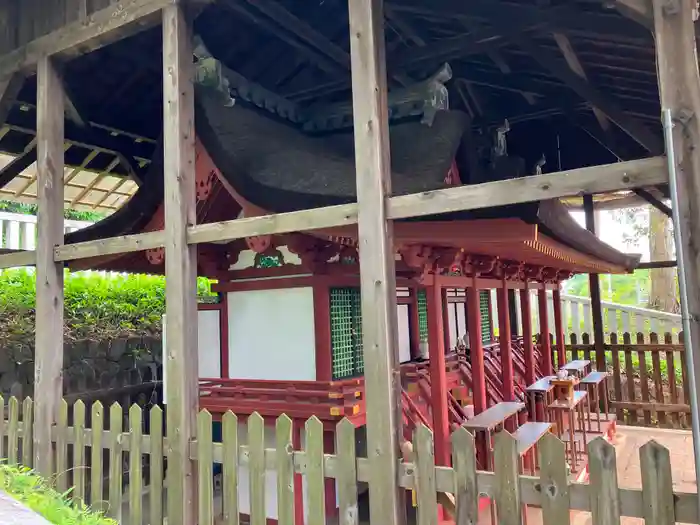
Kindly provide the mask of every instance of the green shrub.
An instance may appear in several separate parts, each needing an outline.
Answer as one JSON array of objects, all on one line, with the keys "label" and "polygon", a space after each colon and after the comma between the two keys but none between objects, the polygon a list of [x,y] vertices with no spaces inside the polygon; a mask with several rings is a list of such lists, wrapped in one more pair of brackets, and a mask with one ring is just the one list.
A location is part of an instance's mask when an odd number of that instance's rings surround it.
[{"label": "green shrub", "polygon": [[48,483],[28,469],[19,467],[13,467],[6,465],[0,465],[0,488],[14,498],[43,517],[51,523],[57,525],[117,525],[116,521],[107,518],[101,513],[94,512],[84,506],[71,502],[67,494],[60,494],[51,488]]}]

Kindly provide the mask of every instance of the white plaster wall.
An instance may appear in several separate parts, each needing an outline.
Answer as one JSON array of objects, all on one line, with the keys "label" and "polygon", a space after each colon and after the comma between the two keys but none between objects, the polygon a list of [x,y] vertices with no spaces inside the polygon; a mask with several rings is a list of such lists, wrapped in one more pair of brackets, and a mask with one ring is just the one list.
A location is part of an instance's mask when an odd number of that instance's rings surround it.
[{"label": "white plaster wall", "polygon": [[398,331],[399,357],[401,364],[411,360],[410,345],[409,305],[397,305]]},{"label": "white plaster wall", "polygon": [[311,287],[284,289],[228,292],[229,351],[229,377],[240,379],[296,380],[316,380],[313,292]]},{"label": "white plaster wall", "polygon": [[[198,378],[221,378],[221,339],[219,317],[221,313],[217,310],[198,310]],[[165,354],[162,361],[167,364],[163,368],[163,395],[165,400],[167,400],[167,389],[168,385],[167,362]],[[163,330],[162,332],[163,352],[167,352],[166,331],[165,327],[166,323],[166,316],[163,314]]]},{"label": "white plaster wall", "polygon": [[464,336],[466,333],[466,321],[464,304],[458,303],[448,303],[448,322],[449,326],[444,328],[448,330],[449,336],[450,347],[455,348],[457,344],[457,339]]}]

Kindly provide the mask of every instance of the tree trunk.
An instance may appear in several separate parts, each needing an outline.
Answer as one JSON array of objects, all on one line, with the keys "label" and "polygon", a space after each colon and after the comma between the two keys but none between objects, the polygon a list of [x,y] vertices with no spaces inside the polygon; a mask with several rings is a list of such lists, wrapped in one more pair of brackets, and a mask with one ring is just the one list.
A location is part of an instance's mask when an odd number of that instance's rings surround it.
[{"label": "tree trunk", "polygon": [[[661,311],[678,312],[678,302],[674,268],[650,269],[650,280],[649,307]],[[653,207],[650,207],[649,234],[650,261],[664,261],[672,259],[672,244],[671,221],[667,216]]]}]

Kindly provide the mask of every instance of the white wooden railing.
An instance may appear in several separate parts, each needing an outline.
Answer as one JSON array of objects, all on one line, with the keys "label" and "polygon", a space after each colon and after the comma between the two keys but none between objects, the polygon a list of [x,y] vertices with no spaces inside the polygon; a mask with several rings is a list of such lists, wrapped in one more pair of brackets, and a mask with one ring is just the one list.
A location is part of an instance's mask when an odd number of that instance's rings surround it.
[{"label": "white wooden railing", "polygon": [[[37,229],[36,231],[37,216],[20,214],[6,212],[0,212],[0,249],[36,250]],[[69,220],[67,218],[64,222],[64,232],[69,233],[87,227],[93,223],[86,221]]]},{"label": "white wooden railing", "polygon": [[[631,334],[643,333],[647,340],[650,333],[657,333],[662,340],[665,333],[678,334],[682,329],[681,315],[672,313],[602,301],[605,340],[609,342],[611,333],[616,333],[621,340],[623,333],[627,332]],[[594,343],[591,303],[591,298],[562,294],[562,318],[566,334],[576,334],[578,342],[581,342],[583,334],[589,334],[590,341]],[[539,333],[539,313],[537,292],[533,291],[531,296],[533,333]],[[554,309],[551,291],[548,295],[548,317],[550,333],[554,333]],[[498,327],[498,318],[496,308],[496,291],[492,289],[492,318],[496,332]],[[521,320],[520,301],[516,300],[516,306],[518,330],[521,334]]]}]

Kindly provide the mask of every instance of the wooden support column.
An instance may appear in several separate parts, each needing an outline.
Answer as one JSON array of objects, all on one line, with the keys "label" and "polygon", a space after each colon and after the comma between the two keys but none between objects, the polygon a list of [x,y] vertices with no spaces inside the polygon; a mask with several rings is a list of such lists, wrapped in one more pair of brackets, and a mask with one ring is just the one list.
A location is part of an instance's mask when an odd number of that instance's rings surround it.
[{"label": "wooden support column", "polygon": [[196,288],[196,246],[187,244],[187,228],[195,224],[196,218],[195,183],[195,153],[192,45],[191,33],[182,4],[176,3],[163,9],[163,90],[164,112],[164,166],[166,311],[167,319],[166,330],[167,346],[166,365],[169,384],[167,389],[168,481],[167,513],[169,525],[189,525],[197,522],[196,470],[189,456],[189,444],[196,436],[196,419],[198,411],[197,321]]},{"label": "wooden support column", "polygon": [[53,60],[48,56],[39,61],[37,75],[37,145],[38,237],[36,253],[36,317],[35,340],[35,415],[33,443],[34,447],[34,467],[45,476],[51,475],[52,457],[51,429],[56,420],[58,404],[64,394],[62,388],[64,299],[63,278],[63,264],[54,262],[54,248],[63,244],[64,152],[64,96],[61,82]]},{"label": "wooden support column", "polygon": [[313,299],[314,315],[316,374],[316,381],[331,381],[333,377],[332,364],[332,349],[331,326],[330,303],[330,288],[328,284],[323,282],[314,282],[313,287]]},{"label": "wooden support column", "polygon": [[504,401],[515,401],[515,381],[514,377],[510,317],[509,301],[507,284],[505,278],[502,278],[501,287],[497,289],[497,306],[499,322],[499,340],[503,381],[503,397]]},{"label": "wooden support column", "polygon": [[[596,358],[596,369],[602,371],[606,371],[606,363],[604,347],[604,338],[603,317],[600,290],[600,280],[598,274],[589,274],[589,285],[591,300],[591,307],[593,330],[593,339]],[[586,227],[591,233],[596,234],[595,215],[592,194],[584,195],[583,201],[585,216]]]},{"label": "wooden support column", "polygon": [[524,346],[526,382],[529,386],[537,380],[536,375],[535,358],[533,340],[530,292],[527,281],[524,288],[520,290],[523,343]]},{"label": "wooden support column", "polygon": [[685,302],[683,313],[689,369],[688,373],[696,475],[700,477],[700,420],[698,414],[700,403],[700,389],[697,382],[700,377],[700,357],[697,352],[700,341],[700,246],[700,130],[700,76],[698,72],[695,20],[697,6],[695,0],[653,1],[654,29],[656,40],[657,67],[662,111],[670,110],[673,126],[671,133],[676,179],[674,226],[679,267],[678,279],[681,285],[681,303]]},{"label": "wooden support column", "polygon": [[468,317],[467,321],[469,337],[469,343],[472,377],[473,398],[475,414],[478,414],[486,410],[487,406],[484,360],[484,352],[482,342],[480,302],[476,276],[472,280],[472,286],[466,290],[467,310]]},{"label": "wooden support column", "polygon": [[402,431],[401,389],[398,349],[396,287],[393,236],[393,223],[387,220],[387,199],[391,193],[390,148],[388,129],[387,89],[383,4],[382,0],[352,0],[348,2],[349,15],[356,173],[362,314],[367,424],[368,457],[373,466],[369,481],[370,505],[370,521],[384,525],[396,525],[405,519],[404,494],[399,483],[400,442],[403,438]]},{"label": "wooden support column", "polygon": [[543,286],[538,292],[540,335],[541,366],[541,370],[544,376],[552,375],[552,353],[549,326],[548,318],[547,297],[546,289]]},{"label": "wooden support column", "polygon": [[556,288],[553,292],[553,307],[556,339],[557,359],[557,367],[559,368],[566,363],[565,336],[566,338],[565,330],[563,326],[561,293],[560,288],[560,283],[558,283]]},{"label": "wooden support column", "polygon": [[409,333],[410,353],[411,359],[417,359],[420,355],[420,329],[418,305],[418,287],[414,287],[410,289],[410,303],[408,307],[409,317]]},{"label": "wooden support column", "polygon": [[428,328],[430,353],[429,366],[430,375],[433,425],[435,456],[436,464],[446,466],[450,465],[449,438],[449,425],[447,399],[447,382],[445,364],[445,331],[443,311],[443,295],[439,277],[435,276],[434,285],[428,288]]}]

